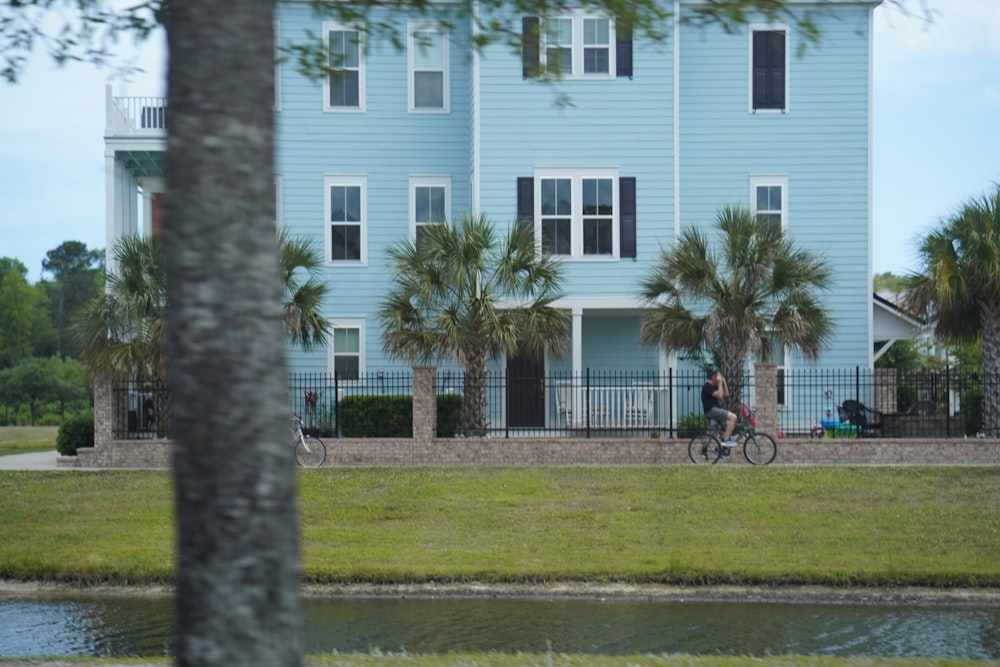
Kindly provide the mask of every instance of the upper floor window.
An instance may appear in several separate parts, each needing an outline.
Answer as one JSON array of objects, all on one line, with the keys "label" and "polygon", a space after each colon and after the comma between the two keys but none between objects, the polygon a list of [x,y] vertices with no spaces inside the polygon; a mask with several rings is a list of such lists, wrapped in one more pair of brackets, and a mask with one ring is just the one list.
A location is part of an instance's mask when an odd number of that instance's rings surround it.
[{"label": "upper floor window", "polygon": [[590,15],[577,11],[568,16],[551,17],[544,19],[544,30],[541,36],[545,47],[541,50],[544,60],[541,64],[546,72],[564,78],[593,77],[612,77],[615,73],[614,22],[609,18]]},{"label": "upper floor window", "polygon": [[362,32],[356,28],[345,26],[329,21],[324,21],[323,26],[329,60],[330,71],[327,76],[324,91],[324,111],[365,111],[365,78],[364,53]]},{"label": "upper floor window", "polygon": [[410,219],[411,237],[418,245],[424,231],[428,225],[439,223],[448,223],[451,215],[451,178],[446,176],[425,176],[410,178]]},{"label": "upper floor window", "polygon": [[763,110],[784,112],[788,110],[787,100],[788,86],[788,31],[784,28],[767,27],[751,29],[750,58],[750,84],[751,110],[755,112]]},{"label": "upper floor window", "polygon": [[604,16],[585,14],[581,9],[562,16],[554,16],[543,19],[536,16],[522,16],[522,74],[524,78],[533,78],[547,74],[560,78],[605,78],[633,76],[633,30],[630,22],[616,21]]},{"label": "upper floor window", "polygon": [[541,169],[535,171],[535,199],[536,238],[543,252],[554,255],[576,258],[614,257],[618,255],[619,228],[618,179],[616,170],[590,169],[572,171]]},{"label": "upper floor window", "polygon": [[756,176],[751,178],[751,208],[754,213],[764,217],[769,221],[783,229],[787,227],[787,178],[782,176]]},{"label": "upper floor window", "polygon": [[367,221],[366,216],[366,178],[362,176],[340,176],[330,175],[324,177],[327,230],[325,234],[327,261],[336,264],[350,263],[359,264],[366,262]]},{"label": "upper floor window", "polygon": [[449,44],[447,32],[437,24],[425,23],[409,23],[408,28],[408,84],[409,112],[447,112],[449,108]]}]

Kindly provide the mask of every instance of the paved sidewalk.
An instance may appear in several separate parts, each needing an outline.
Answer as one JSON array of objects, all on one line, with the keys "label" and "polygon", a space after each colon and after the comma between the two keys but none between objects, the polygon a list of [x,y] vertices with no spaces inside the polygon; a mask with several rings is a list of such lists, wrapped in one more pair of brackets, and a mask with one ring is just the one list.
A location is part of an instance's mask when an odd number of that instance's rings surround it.
[{"label": "paved sidewalk", "polygon": [[[59,456],[56,450],[52,451],[0,456],[0,470],[22,470],[61,469],[57,467],[57,457]],[[64,469],[74,469],[72,468],[61,468]]]}]

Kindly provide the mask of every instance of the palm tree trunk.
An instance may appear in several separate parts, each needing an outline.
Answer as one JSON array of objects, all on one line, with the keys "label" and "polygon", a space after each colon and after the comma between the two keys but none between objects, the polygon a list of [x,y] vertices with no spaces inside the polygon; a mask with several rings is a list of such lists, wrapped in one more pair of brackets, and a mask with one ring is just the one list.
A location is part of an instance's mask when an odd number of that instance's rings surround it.
[{"label": "palm tree trunk", "polygon": [[474,349],[468,351],[465,359],[466,365],[463,385],[464,397],[460,414],[459,427],[459,433],[466,437],[485,437],[487,427],[486,414],[486,371],[487,351],[485,346],[477,345]]},{"label": "palm tree trunk", "polygon": [[984,371],[983,386],[983,427],[986,437],[1000,437],[1000,303],[981,304],[982,338],[982,347]]},{"label": "palm tree trunk", "polygon": [[722,372],[726,379],[730,392],[729,397],[723,400],[723,407],[739,416],[739,407],[742,400],[744,369],[744,360],[746,356],[746,350],[735,347],[727,347],[722,356]]}]

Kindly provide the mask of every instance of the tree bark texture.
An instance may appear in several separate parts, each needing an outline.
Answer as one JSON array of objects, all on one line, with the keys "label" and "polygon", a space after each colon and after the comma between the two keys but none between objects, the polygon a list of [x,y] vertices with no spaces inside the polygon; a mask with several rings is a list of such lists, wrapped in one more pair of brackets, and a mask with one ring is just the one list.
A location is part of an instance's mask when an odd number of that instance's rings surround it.
[{"label": "tree bark texture", "polygon": [[172,0],[167,8],[169,116],[166,213],[162,234],[168,290],[167,351],[176,440],[174,470],[177,507],[177,664],[184,666],[295,666],[303,664],[303,650],[294,463],[287,429],[288,396],[280,313],[280,287],[274,213],[273,118],[274,63],[273,2],[258,0]]}]

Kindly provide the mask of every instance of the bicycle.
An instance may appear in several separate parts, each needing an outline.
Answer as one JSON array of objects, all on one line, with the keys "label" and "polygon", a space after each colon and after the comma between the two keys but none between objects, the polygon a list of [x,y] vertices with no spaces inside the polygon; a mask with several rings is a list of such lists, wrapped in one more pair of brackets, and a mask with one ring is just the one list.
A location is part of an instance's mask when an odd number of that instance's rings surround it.
[{"label": "bicycle", "polygon": [[326,461],[327,450],[324,442],[317,437],[306,435],[303,431],[303,422],[297,415],[291,415],[291,421],[292,441],[295,459],[299,466],[306,467],[319,467]]},{"label": "bicycle", "polygon": [[[767,434],[755,432],[756,419],[754,413],[744,403],[741,407],[742,417],[737,423],[731,437],[738,441],[742,438],[743,454],[752,465],[768,465],[776,458],[777,448],[774,438]],[[715,420],[711,420],[708,428],[694,436],[689,443],[688,449],[689,457],[696,464],[700,463],[715,464],[722,458],[730,456],[735,447],[722,447],[721,438],[724,431],[723,424]]]}]

